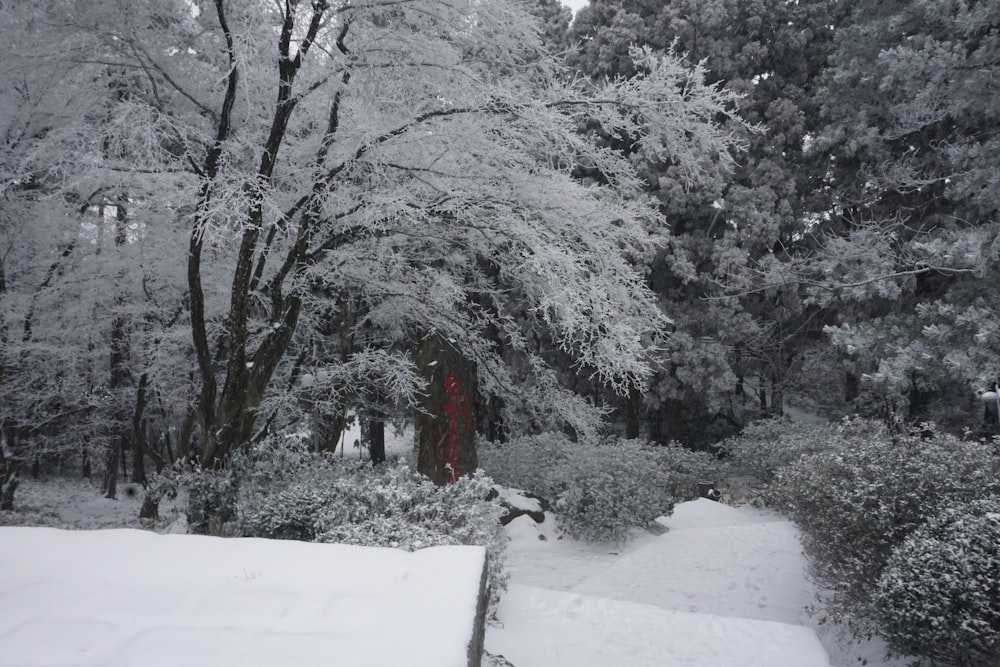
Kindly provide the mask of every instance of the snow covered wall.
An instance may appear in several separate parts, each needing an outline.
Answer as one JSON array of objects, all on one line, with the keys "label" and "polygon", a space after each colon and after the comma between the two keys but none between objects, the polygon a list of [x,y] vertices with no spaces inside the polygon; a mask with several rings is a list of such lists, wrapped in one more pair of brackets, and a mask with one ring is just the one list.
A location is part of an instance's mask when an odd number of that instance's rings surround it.
[{"label": "snow covered wall", "polygon": [[397,550],[258,539],[231,539],[185,535],[163,535],[137,530],[66,531],[44,528],[0,527],[0,663],[7,667],[107,667],[286,666],[307,667],[313,665],[465,667],[479,664],[483,632],[485,551],[480,547],[434,547],[411,553]]}]

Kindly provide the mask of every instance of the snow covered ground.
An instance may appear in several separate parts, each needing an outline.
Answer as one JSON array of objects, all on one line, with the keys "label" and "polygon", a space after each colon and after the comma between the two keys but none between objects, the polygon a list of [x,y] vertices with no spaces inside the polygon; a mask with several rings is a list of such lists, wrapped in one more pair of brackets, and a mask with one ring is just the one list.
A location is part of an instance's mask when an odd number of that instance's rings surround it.
[{"label": "snow covered ground", "polygon": [[7,667],[188,667],[369,666],[462,667],[468,664],[467,649],[472,638],[485,550],[479,547],[434,547],[411,553],[390,549],[258,539],[229,539],[189,535],[164,535],[138,530],[65,531],[50,528],[0,527],[0,663]]},{"label": "snow covered ground", "polygon": [[540,525],[523,516],[509,524],[512,587],[499,606],[499,623],[487,630],[486,651],[500,655],[517,667],[597,667],[610,664],[668,667],[747,667],[757,665],[773,667],[853,667],[858,665],[904,667],[905,659],[887,659],[882,641],[850,638],[844,629],[807,610],[816,604],[816,588],[806,577],[806,565],[795,526],[772,511],[746,506],[735,507],[706,500],[678,504],[672,516],[657,520],[664,533],[637,532],[624,547],[618,548],[559,539],[552,517]]},{"label": "snow covered ground", "polygon": [[599,553],[596,546],[584,551],[555,539],[549,526],[537,530],[525,516],[513,521],[514,580],[531,584],[515,584],[500,604],[500,624],[487,632],[486,650],[503,656],[517,667],[595,667],[611,664],[669,667],[827,667],[831,663],[815,632],[802,624],[805,608],[812,600],[812,591],[803,577],[803,563],[794,527],[773,515],[748,508],[735,508],[706,500],[680,504],[672,517],[661,520],[668,532],[632,541],[626,554]]},{"label": "snow covered ground", "polygon": [[[857,665],[903,667],[907,661],[885,659],[881,642],[846,640],[837,626],[805,611],[815,600],[815,589],[807,578],[795,527],[772,511],[700,500],[678,505],[672,517],[659,519],[659,533],[638,530],[626,545],[618,547],[559,539],[552,514],[540,526],[526,516],[509,523],[511,587],[498,609],[498,622],[487,629],[486,650],[518,667],[684,666],[853,667]],[[198,537],[175,537],[169,548],[146,551],[138,563],[122,563],[125,569],[136,567],[179,597],[213,599],[212,586],[232,585],[239,579],[261,591],[260,605],[280,610],[256,627],[274,642],[274,633],[301,624],[303,643],[295,647],[298,665],[307,665],[310,654],[329,663],[330,655],[352,655],[340,630],[350,628],[359,645],[383,645],[410,629],[396,610],[405,606],[407,577],[379,579],[367,567],[320,555],[325,546],[278,542],[268,545],[275,568],[291,566],[290,579],[253,577],[255,540],[217,541],[237,570],[205,578],[191,572],[200,562],[224,559],[221,552],[212,557]],[[139,512],[137,496],[109,502],[82,483],[42,483],[26,480],[18,492],[19,501],[37,510],[48,506],[51,523],[84,527],[124,525]],[[324,624],[306,613],[317,605],[304,573],[320,564],[324,569],[348,574],[355,587],[347,599],[360,605],[359,617],[322,639]],[[115,582],[122,580],[117,564],[124,554],[114,540],[95,547],[95,564],[80,577],[94,592],[79,595],[72,604],[85,610],[93,600],[118,600],[121,609],[138,614],[157,609]],[[9,589],[29,578],[24,567],[34,568],[32,578],[59,588],[66,574],[43,558],[15,569],[0,564],[0,611],[9,614]],[[210,650],[245,655],[246,638],[236,631],[246,607],[232,603],[227,629],[214,634]],[[445,605],[456,590],[453,576],[439,569],[436,584],[422,592]],[[59,637],[60,627],[35,626],[40,646]],[[10,640],[0,628],[0,655],[9,656]],[[395,573],[407,568],[405,557],[388,569]],[[377,664],[358,660],[335,660],[344,665]],[[31,551],[42,555],[51,549],[40,543]],[[3,666],[40,664],[5,660]],[[405,661],[378,664],[416,664],[409,653]],[[273,642],[258,654],[273,655]],[[198,663],[174,660],[169,667]],[[224,615],[216,614],[210,623],[220,624]],[[113,574],[103,580],[102,565]],[[364,619],[378,619],[366,629]],[[385,592],[400,585],[399,594]],[[261,664],[240,660],[233,664]],[[279,659],[274,665],[293,664]]]}]

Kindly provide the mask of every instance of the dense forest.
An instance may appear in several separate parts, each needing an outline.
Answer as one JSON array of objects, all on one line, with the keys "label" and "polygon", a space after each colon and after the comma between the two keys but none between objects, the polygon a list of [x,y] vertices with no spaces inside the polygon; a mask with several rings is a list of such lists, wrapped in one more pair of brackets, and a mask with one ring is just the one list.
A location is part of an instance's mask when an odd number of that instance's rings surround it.
[{"label": "dense forest", "polygon": [[353,2],[158,0],[52,0],[38,3],[0,2],[3,42],[0,96],[0,383],[5,503],[11,503],[15,470],[58,460],[102,476],[112,496],[120,468],[138,482],[195,452],[205,467],[224,467],[232,453],[272,434],[305,432],[314,450],[334,449],[350,414],[364,420],[375,460],[383,424],[411,419],[429,380],[427,355],[444,346],[472,366],[478,438],[494,441],[557,430],[579,441],[610,434],[706,449],[756,419],[798,406],[828,418],[859,412],[900,428],[925,421],[989,434],[979,396],[998,380],[997,135],[1000,2],[813,0],[596,0],[575,15],[553,0]]},{"label": "dense forest", "polygon": [[[50,525],[50,507],[18,508],[17,485],[26,478],[84,479],[91,495],[143,494],[142,525],[158,529],[160,501],[177,502],[184,531],[417,549],[440,543],[486,546],[492,609],[506,586],[504,517],[514,491],[533,516],[558,515],[560,535],[590,542],[620,542],[702,491],[777,508],[795,522],[826,611],[860,637],[881,636],[893,651],[949,665],[996,666],[1000,652],[1000,398],[1000,0],[594,0],[576,13],[550,0],[0,0],[0,525]],[[414,440],[412,458],[386,461],[390,428]],[[360,426],[356,458],[344,459],[345,433]]]}]

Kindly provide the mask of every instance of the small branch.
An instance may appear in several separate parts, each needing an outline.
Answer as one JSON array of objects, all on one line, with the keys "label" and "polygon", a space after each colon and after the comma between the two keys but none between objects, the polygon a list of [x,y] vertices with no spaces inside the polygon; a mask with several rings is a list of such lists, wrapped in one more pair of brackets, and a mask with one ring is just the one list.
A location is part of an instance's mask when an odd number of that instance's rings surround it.
[{"label": "small branch", "polygon": [[[35,296],[25,316],[23,327],[22,342],[26,343],[30,341],[32,337],[34,323],[35,311],[37,303],[37,295],[43,290],[49,287],[62,261],[69,257],[76,248],[77,241],[75,238],[62,252],[59,258],[51,264],[43,281],[35,292]],[[88,204],[84,204],[81,213],[85,212]],[[99,190],[90,196],[92,197],[101,191]]]},{"label": "small branch", "polygon": [[[158,63],[138,40],[129,40],[137,60],[149,77],[149,69],[135,50],[141,50],[142,54],[151,67],[156,70],[163,79],[168,84],[181,95],[193,104],[215,122],[219,122],[220,118],[219,113],[198,99],[171,76],[162,65]],[[225,27],[227,42],[231,44],[231,35]],[[154,84],[154,97],[159,98],[155,91],[155,81]],[[236,67],[231,62],[231,66]]]},{"label": "small branch", "polygon": [[735,293],[713,296],[703,296],[702,300],[721,300],[737,298],[791,285],[804,285],[830,291],[853,288],[893,279],[930,273],[938,273],[942,275],[958,275],[979,273],[978,269],[968,268],[924,267],[922,268],[902,271],[875,276],[864,280],[848,283],[834,283],[801,279],[797,279],[779,283],[772,283]]},{"label": "small branch", "polygon": [[426,112],[417,116],[412,120],[377,137],[368,143],[359,147],[352,156],[330,171],[327,175],[326,180],[327,184],[331,184],[338,175],[346,169],[348,165],[361,159],[373,148],[405,133],[409,130],[429,120],[459,115],[492,111],[489,107],[460,107],[462,108],[443,109]]}]

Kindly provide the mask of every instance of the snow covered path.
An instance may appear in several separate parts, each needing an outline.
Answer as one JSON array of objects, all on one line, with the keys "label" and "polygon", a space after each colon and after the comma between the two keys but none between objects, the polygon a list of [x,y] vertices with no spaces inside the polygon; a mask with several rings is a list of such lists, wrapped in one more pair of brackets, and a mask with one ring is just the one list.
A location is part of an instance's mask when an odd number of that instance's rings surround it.
[{"label": "snow covered path", "polygon": [[814,631],[805,625],[804,607],[813,600],[813,589],[804,576],[804,563],[794,526],[772,513],[746,507],[736,508],[704,500],[678,505],[673,516],[661,520],[668,531],[660,536],[642,538],[622,555],[588,549],[569,559],[566,553],[580,547],[552,539],[553,526],[539,527],[546,540],[530,539],[537,529],[523,518],[512,524],[512,585],[498,612],[502,626],[489,628],[485,647],[492,653],[504,655],[515,667],[594,667],[606,665],[676,667],[829,667],[829,659]]},{"label": "snow covered path", "polygon": [[668,533],[622,557],[611,566],[583,581],[573,589],[581,593],[651,604],[670,609],[799,624],[804,620],[804,608],[814,601],[814,589],[804,581],[803,562],[796,528],[778,515],[750,508],[736,508],[704,500],[679,505],[674,515],[662,520],[669,529]]}]

